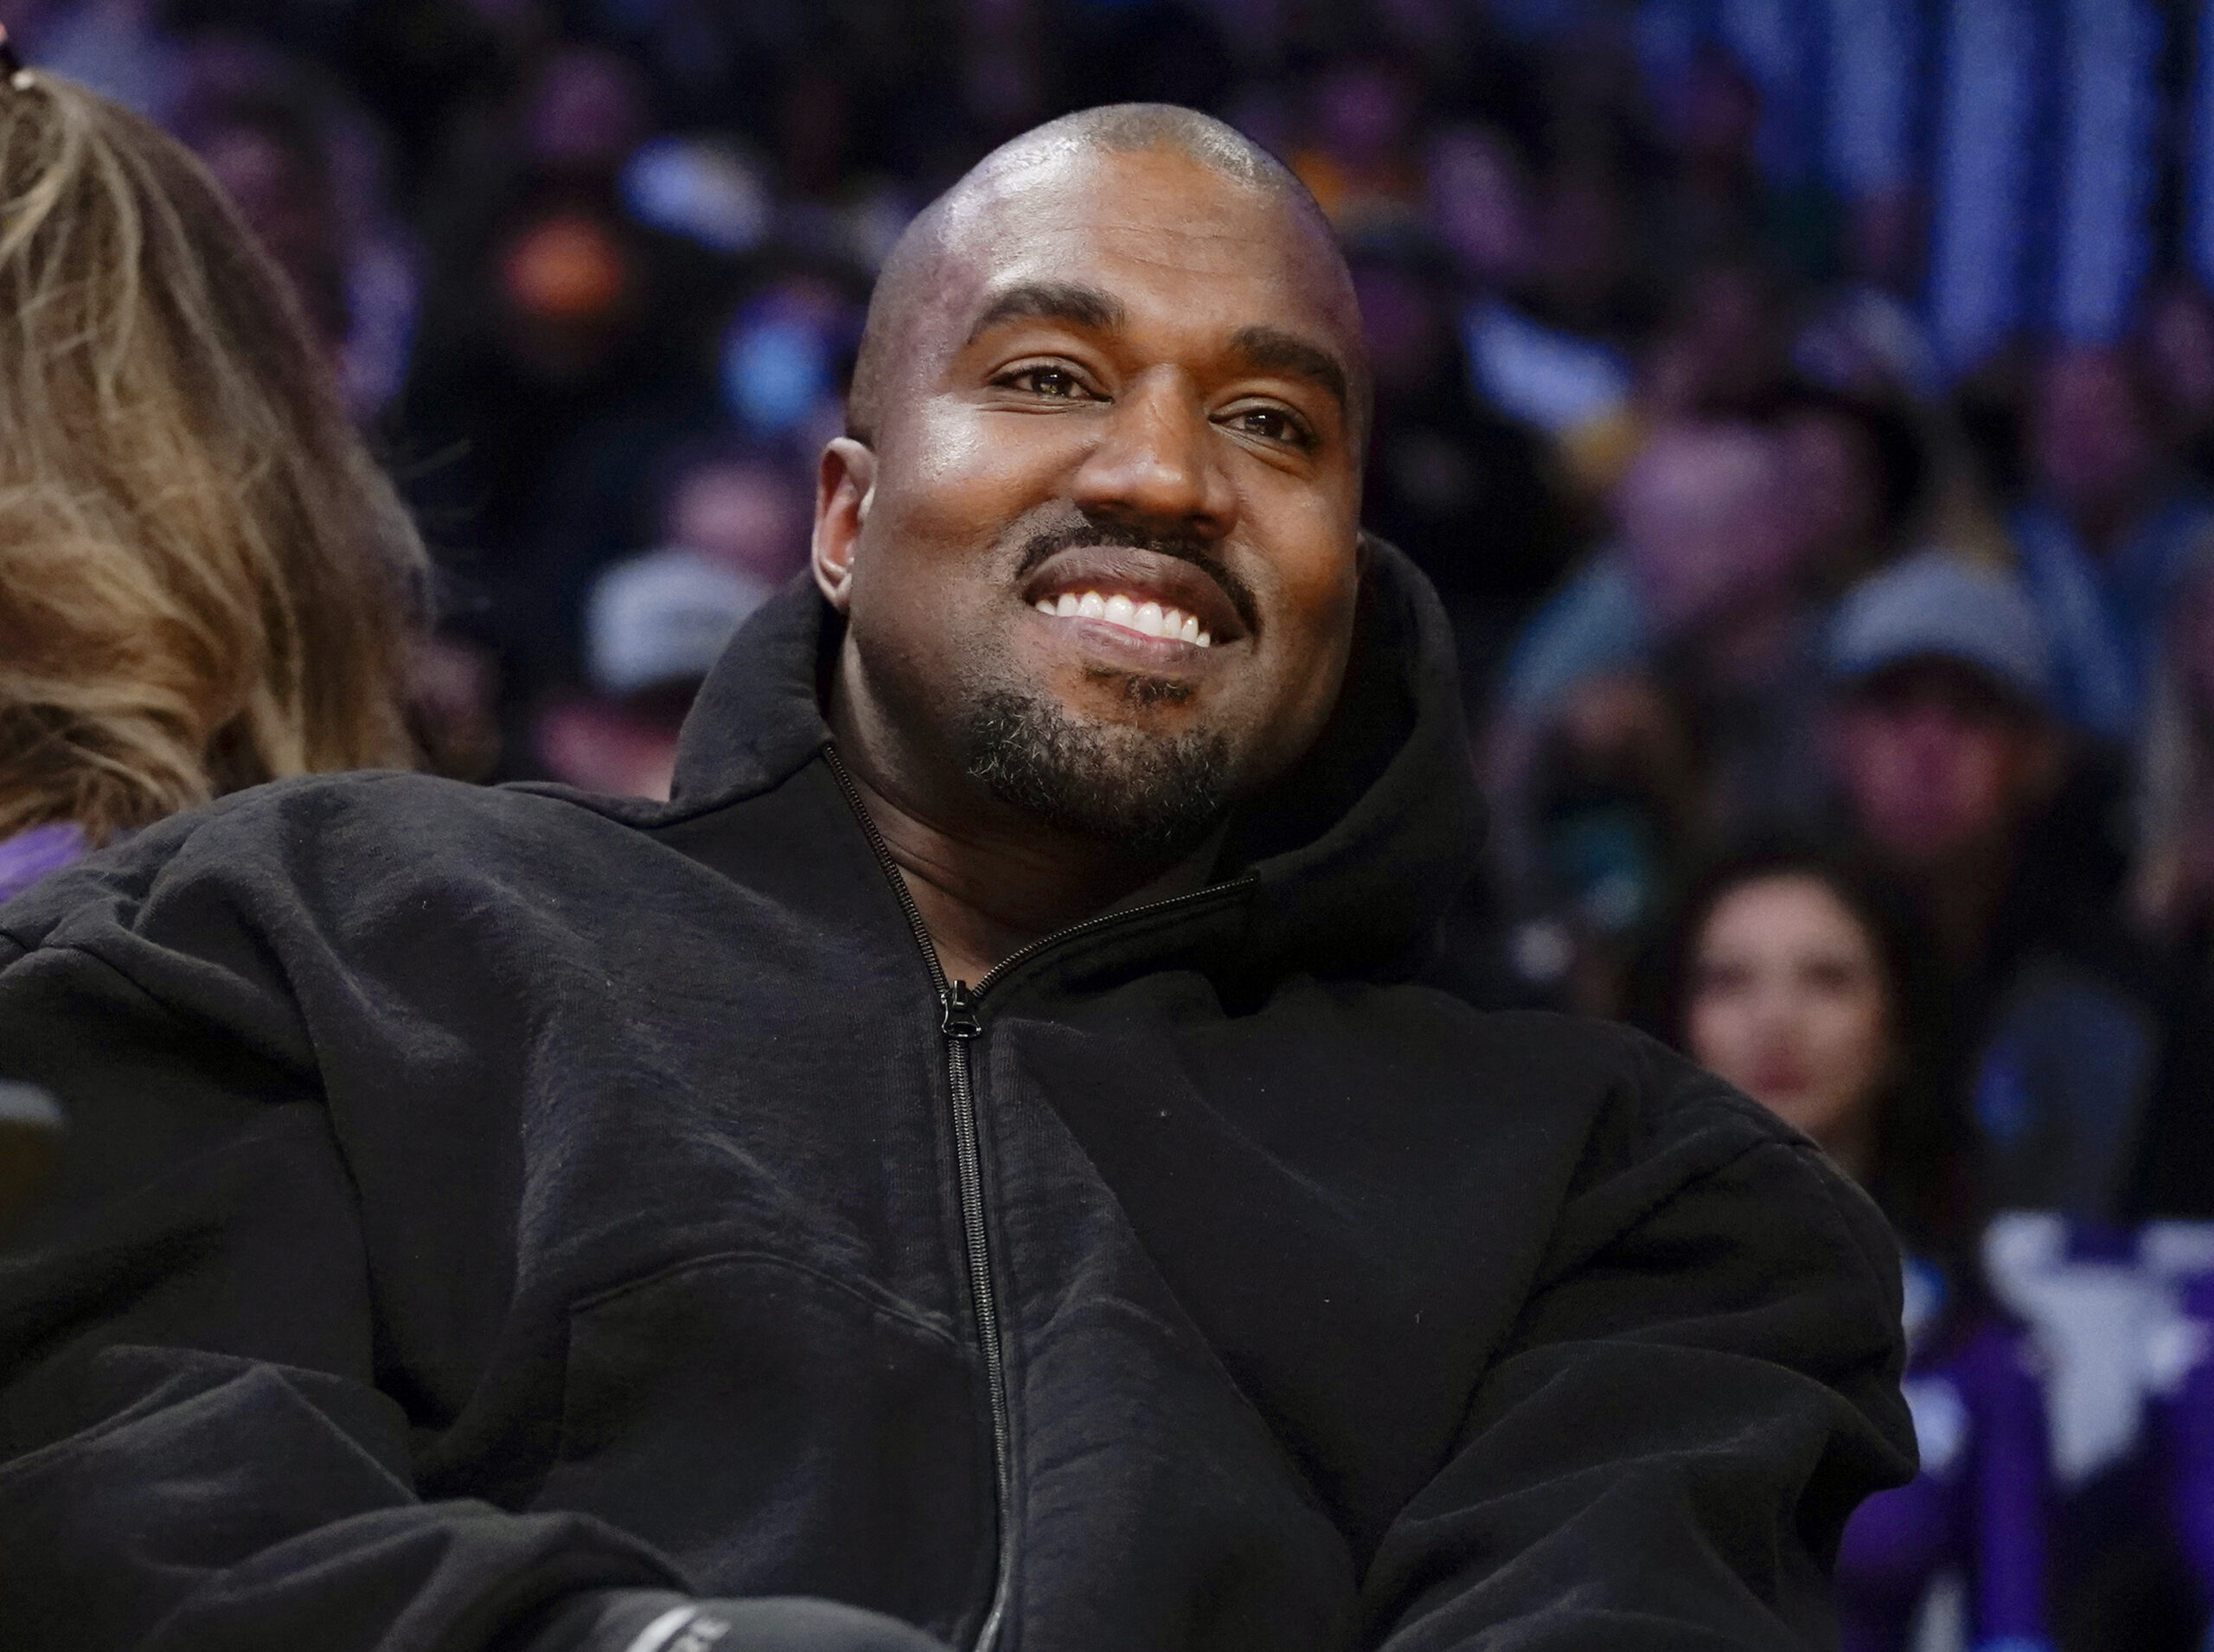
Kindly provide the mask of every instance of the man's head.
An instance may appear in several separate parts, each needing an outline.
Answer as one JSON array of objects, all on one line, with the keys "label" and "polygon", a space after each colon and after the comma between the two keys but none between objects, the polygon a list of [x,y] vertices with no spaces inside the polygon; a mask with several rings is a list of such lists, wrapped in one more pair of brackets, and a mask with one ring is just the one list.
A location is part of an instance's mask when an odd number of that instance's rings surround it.
[{"label": "man's head", "polygon": [[1785,488],[1784,448],[1772,432],[1737,420],[1674,424],[1654,433],[1626,474],[1613,501],[1623,557],[1659,631],[1680,639],[1770,598],[1788,586],[1801,536]]},{"label": "man's head", "polygon": [[1168,106],[1121,106],[1051,122],[989,156],[909,228],[879,280],[856,368],[847,437],[829,445],[820,466],[814,546],[816,580],[848,621],[831,709],[842,738],[867,742],[879,771],[929,811],[960,816],[996,810],[1143,859],[1166,860],[1196,843],[1233,803],[1281,775],[1308,750],[1335,703],[1350,647],[1356,586],[1360,463],[1369,400],[1358,311],[1343,262],[1314,203],[1275,161],[1219,122]]},{"label": "man's head", "polygon": [[2012,579],[1948,553],[1928,551],[1864,582],[1843,602],[1831,643],[1831,664],[1840,688],[1833,730],[1839,783],[1857,829],[1874,848],[1903,868],[1925,874],[1948,874],[1982,857],[2002,857],[2022,824],[2050,790],[2060,754],[2059,735],[2044,705],[2050,690],[2048,656],[2033,611]]}]

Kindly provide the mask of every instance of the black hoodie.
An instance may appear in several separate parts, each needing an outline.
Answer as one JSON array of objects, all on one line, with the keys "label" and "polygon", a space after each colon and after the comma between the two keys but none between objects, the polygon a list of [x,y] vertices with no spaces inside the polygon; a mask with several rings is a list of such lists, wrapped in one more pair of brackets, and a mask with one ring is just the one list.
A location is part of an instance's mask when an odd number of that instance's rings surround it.
[{"label": "black hoodie", "polygon": [[0,912],[0,1071],[59,1095],[73,1133],[60,1190],[0,1265],[0,1648],[218,1649],[893,1649],[990,1641],[998,1652],[1827,1646],[1827,1565],[1852,1506],[1909,1472],[1893,1249],[1873,1209],[1800,1137],[1656,1045],[1614,1026],[1476,1010],[1407,979],[1475,853],[1478,814],[1443,618],[1397,554],[1372,546],[1346,702],[1306,766],[1234,825],[1218,882],[1192,896],[1078,925],[952,995],[828,747],[816,686],[837,629],[811,591],[779,598],[732,644],[688,727],[670,805],[383,774],[279,784],[166,823]]}]

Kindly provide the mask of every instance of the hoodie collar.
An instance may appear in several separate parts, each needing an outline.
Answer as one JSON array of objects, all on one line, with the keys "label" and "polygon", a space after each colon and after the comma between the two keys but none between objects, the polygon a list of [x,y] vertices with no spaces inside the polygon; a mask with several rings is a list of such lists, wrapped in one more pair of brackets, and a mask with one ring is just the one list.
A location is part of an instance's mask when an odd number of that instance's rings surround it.
[{"label": "hoodie collar", "polygon": [[[1240,809],[1225,841],[1221,875],[1255,878],[1243,962],[1270,972],[1309,967],[1333,974],[1398,972],[1429,944],[1437,920],[1473,872],[1482,835],[1482,810],[1463,717],[1450,627],[1428,582],[1394,547],[1365,538],[1355,636],[1344,695],[1314,749],[1287,778]],[[672,803],[689,814],[773,788],[815,758],[829,739],[821,697],[843,625],[804,574],[756,611],[719,658],[681,733]]]}]

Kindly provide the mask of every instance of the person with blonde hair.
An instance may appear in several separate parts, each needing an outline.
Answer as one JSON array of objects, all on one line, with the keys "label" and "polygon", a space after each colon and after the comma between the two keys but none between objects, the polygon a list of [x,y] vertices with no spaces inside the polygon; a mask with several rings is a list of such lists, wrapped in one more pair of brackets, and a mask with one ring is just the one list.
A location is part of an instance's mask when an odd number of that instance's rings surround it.
[{"label": "person with blonde hair", "polygon": [[426,560],[413,523],[347,417],[296,298],[197,159],[150,124],[67,80],[22,68],[0,34],[0,891],[3,899],[79,853],[219,795],[290,774],[413,764],[405,687],[412,631],[423,607]]}]

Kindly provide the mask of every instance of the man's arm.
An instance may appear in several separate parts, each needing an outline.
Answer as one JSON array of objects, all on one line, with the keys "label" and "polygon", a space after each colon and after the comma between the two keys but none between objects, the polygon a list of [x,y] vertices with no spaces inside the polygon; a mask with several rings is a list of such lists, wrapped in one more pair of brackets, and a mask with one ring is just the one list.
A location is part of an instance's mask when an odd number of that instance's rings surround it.
[{"label": "man's arm", "polygon": [[937,1642],[876,1615],[819,1602],[695,1603],[675,1570],[643,1543],[582,1514],[516,1514],[477,1500],[425,1501],[413,1482],[411,1418],[377,1383],[380,1336],[354,1187],[318,1092],[310,1046],[281,983],[217,915],[189,953],[143,934],[128,890],[110,920],[54,925],[88,941],[56,940],[18,904],[0,934],[0,1076],[39,1083],[61,1098],[70,1131],[60,1184],[0,1259],[0,1649],[246,1652],[624,1652],[657,1625],[663,1648],[739,1643],[763,1652],[930,1652]]},{"label": "man's arm", "polygon": [[1478,1646],[1504,1651],[1834,1645],[1827,1577],[1845,1520],[1864,1495],[1911,1475],[1912,1430],[1897,1388],[1902,1348],[1896,1251],[1880,1216],[1818,1153],[1701,1075],[1675,1079],[1686,1098],[1663,1111],[1656,1143],[1580,1180],[1515,1332],[1479,1386],[1456,1455],[1393,1524],[1373,1561],[1364,1593],[1373,1637],[1394,1652]]}]

